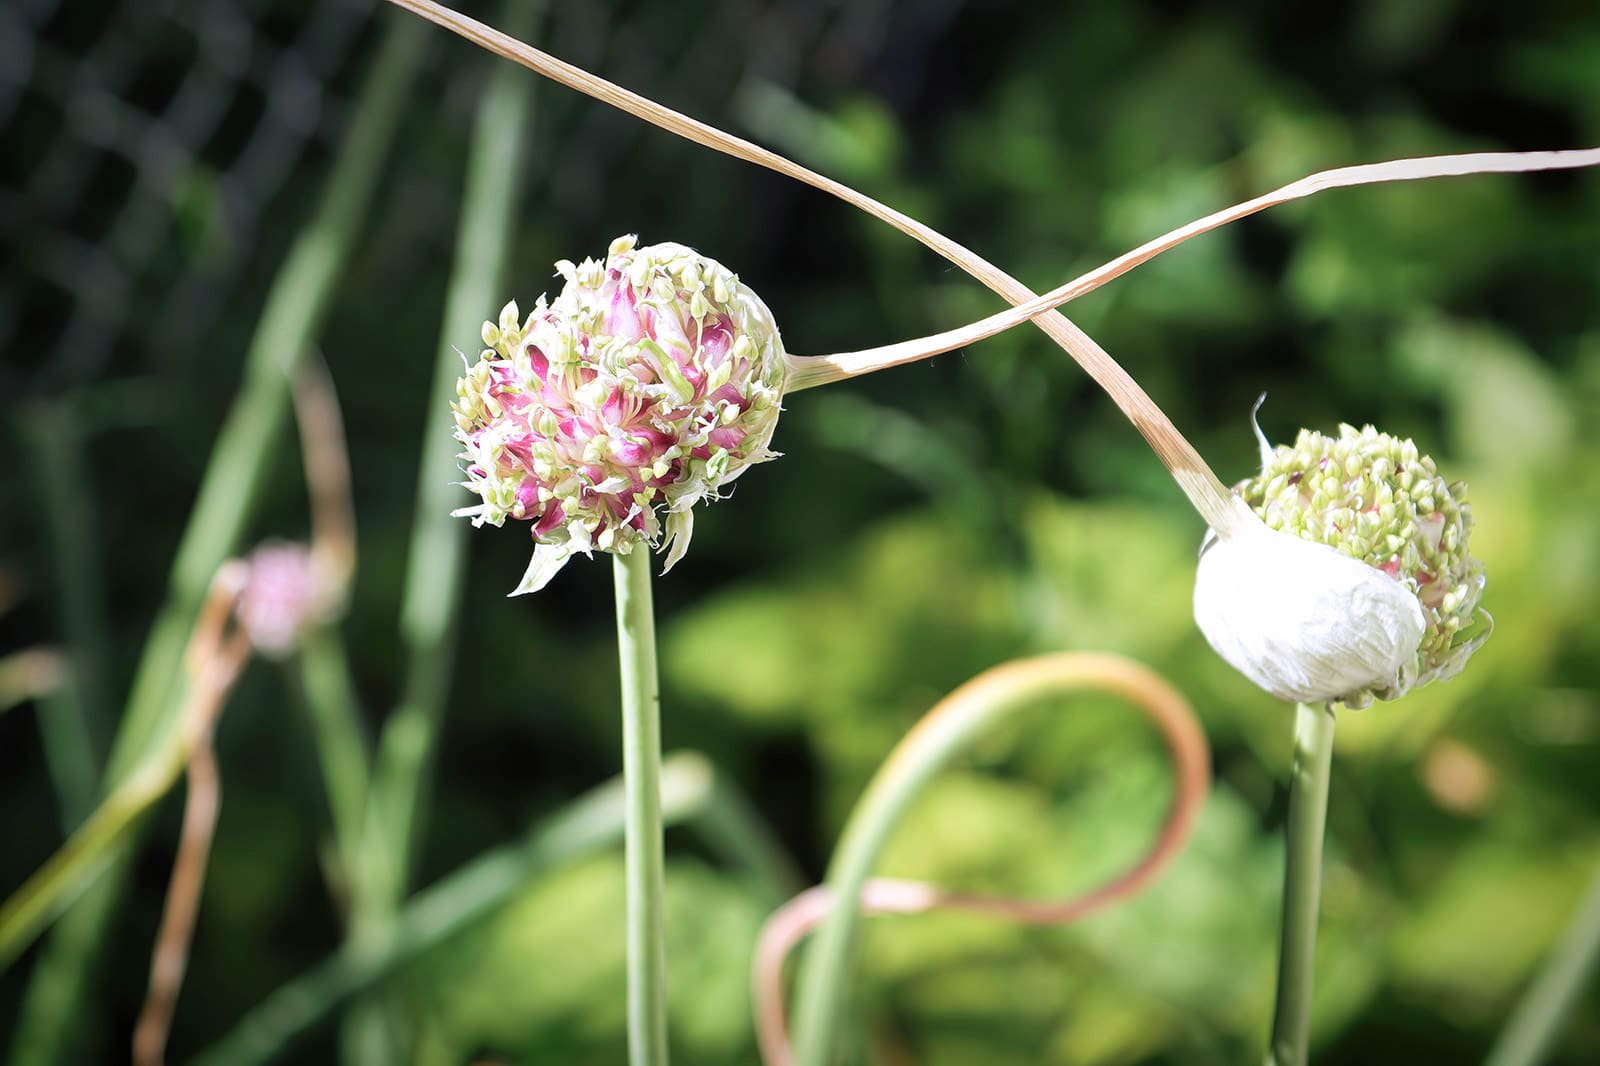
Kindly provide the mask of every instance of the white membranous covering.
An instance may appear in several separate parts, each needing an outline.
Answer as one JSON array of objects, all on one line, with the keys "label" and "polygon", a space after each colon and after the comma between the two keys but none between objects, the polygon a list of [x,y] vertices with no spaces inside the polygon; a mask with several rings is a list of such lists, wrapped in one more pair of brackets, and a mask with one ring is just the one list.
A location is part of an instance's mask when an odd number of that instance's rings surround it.
[{"label": "white membranous covering", "polygon": [[1263,447],[1263,471],[1235,488],[1254,514],[1226,539],[1207,538],[1197,574],[1194,605],[1197,623],[1218,653],[1258,685],[1280,698],[1305,702],[1340,701],[1353,708],[1397,697],[1419,684],[1453,677],[1488,635],[1491,620],[1478,606],[1485,583],[1482,565],[1467,551],[1472,522],[1463,483],[1447,484],[1411,441],[1345,425],[1335,438],[1303,429],[1292,446]]}]

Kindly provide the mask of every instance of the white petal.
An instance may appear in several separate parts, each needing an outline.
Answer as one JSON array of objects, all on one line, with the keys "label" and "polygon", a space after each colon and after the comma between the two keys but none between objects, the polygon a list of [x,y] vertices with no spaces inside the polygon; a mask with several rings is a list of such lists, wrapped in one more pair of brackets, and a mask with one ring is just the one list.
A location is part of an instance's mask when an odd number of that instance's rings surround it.
[{"label": "white petal", "polygon": [[682,510],[670,512],[666,520],[666,538],[663,547],[670,549],[661,574],[667,573],[686,553],[692,536],[693,524],[693,510],[686,508]]},{"label": "white petal", "polygon": [[567,547],[541,544],[536,547],[528,567],[517,587],[508,595],[515,596],[536,592],[542,589],[568,561],[570,555]]}]

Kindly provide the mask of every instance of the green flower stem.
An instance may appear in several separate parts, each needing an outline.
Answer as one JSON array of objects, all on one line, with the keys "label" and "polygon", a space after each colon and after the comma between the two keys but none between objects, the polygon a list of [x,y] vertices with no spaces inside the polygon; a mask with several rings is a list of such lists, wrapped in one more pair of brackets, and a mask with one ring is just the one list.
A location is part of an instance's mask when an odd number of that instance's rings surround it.
[{"label": "green flower stem", "polygon": [[[289,1042],[335,1010],[339,1005],[506,904],[529,883],[559,867],[615,845],[624,837],[626,799],[623,781],[615,779],[587,793],[542,822],[521,842],[490,850],[411,898],[379,937],[359,946],[349,943],[330,958],[273,992],[195,1061],[195,1066],[254,1066],[282,1057]],[[665,824],[709,818],[730,787],[719,780],[710,763],[698,753],[682,752],[667,757],[661,765],[659,812]],[[752,866],[764,861],[760,856],[748,856]],[[745,835],[765,831],[751,827]]]},{"label": "green flower stem", "polygon": [[[247,356],[244,383],[217,439],[171,575],[167,600],[153,624],[110,758],[104,786],[108,792],[129,775],[173,728],[174,688],[188,632],[212,576],[237,543],[277,448],[272,445],[284,426],[293,369],[320,326],[375,188],[427,37],[411,19],[391,19],[367,77],[318,211],[298,236],[275,280]],[[57,1062],[81,1017],[81,991],[120,896],[123,863],[117,862],[73,912],[74,927],[52,942],[36,964],[14,1032],[11,1061],[23,1065]]]},{"label": "green flower stem", "polygon": [[371,773],[370,756],[362,728],[348,657],[338,630],[333,626],[319,626],[303,635],[296,657],[299,686],[312,730],[323,776],[340,868],[347,885],[357,876],[361,829]]},{"label": "green flower stem", "polygon": [[1542,970],[1525,992],[1486,1060],[1486,1066],[1534,1066],[1544,1060],[1554,1048],[1565,1024],[1600,963],[1600,867],[1598,867],[1576,915]]},{"label": "green flower stem", "polygon": [[631,1066],[663,1066],[668,1061],[666,1033],[664,875],[664,852],[660,776],[660,704],[651,585],[651,555],[642,544],[628,554],[614,556],[614,577],[622,696],[623,756],[626,799],[625,858],[627,893],[628,1023]]},{"label": "green flower stem", "polygon": [[1266,1061],[1269,1066],[1303,1066],[1307,1061],[1314,974],[1315,947],[1322,874],[1322,859],[1328,802],[1335,715],[1329,704],[1297,704],[1294,722],[1294,744],[1286,837],[1286,858],[1278,980],[1271,1040]]}]

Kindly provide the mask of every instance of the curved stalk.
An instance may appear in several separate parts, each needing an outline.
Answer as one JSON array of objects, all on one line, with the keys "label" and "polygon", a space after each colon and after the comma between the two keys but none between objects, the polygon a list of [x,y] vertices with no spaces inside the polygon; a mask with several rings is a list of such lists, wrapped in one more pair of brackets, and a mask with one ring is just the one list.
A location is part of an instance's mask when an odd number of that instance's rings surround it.
[{"label": "curved stalk", "polygon": [[1266,1066],[1304,1066],[1307,1060],[1314,973],[1315,946],[1322,873],[1322,858],[1328,800],[1335,717],[1330,704],[1297,704],[1294,722],[1294,745],[1286,836],[1286,860],[1276,1002]]},{"label": "curved stalk", "polygon": [[[835,853],[826,885],[804,893],[771,919],[758,945],[754,976],[758,1031],[767,1066],[791,1066],[779,978],[784,954],[811,928],[820,925],[820,933],[802,971],[796,1007],[797,1041],[793,1062],[813,1066],[828,1062],[847,985],[846,966],[859,914],[912,913],[947,907],[1039,924],[1068,922],[1130,895],[1152,880],[1181,849],[1201,808],[1209,781],[1209,757],[1204,735],[1182,697],[1154,673],[1122,657],[1103,654],[1064,653],[1004,664],[977,676],[938,703],[891,753],[855,808]],[[1156,724],[1175,764],[1175,787],[1170,812],[1155,844],[1132,868],[1086,894],[1061,902],[1028,901],[954,893],[922,883],[867,878],[895,824],[923,787],[962,745],[1003,717],[1030,706],[1042,697],[1086,690],[1107,691],[1130,701]]]},{"label": "curved stalk", "polygon": [[[168,888],[168,894],[152,956],[146,998],[134,1029],[132,1062],[137,1066],[163,1066],[170,1029],[186,970],[221,799],[221,781],[211,737],[213,722],[198,722],[188,731],[190,748],[187,765],[187,796],[178,850]],[[220,704],[211,709],[220,713]]]},{"label": "curved stalk", "polygon": [[349,454],[339,404],[332,377],[320,352],[314,349],[305,356],[293,382],[293,407],[300,438],[312,529],[309,550],[318,599],[314,621],[299,634],[295,655],[300,693],[310,722],[326,791],[343,889],[347,893],[358,871],[360,823],[371,778],[371,758],[363,730],[350,665],[338,629],[356,562],[357,543]]},{"label": "curved stalk", "polygon": [[639,545],[631,553],[613,555],[619,655],[621,674],[624,772],[626,800],[625,873],[627,886],[626,923],[628,972],[628,1021],[630,1061],[634,1066],[664,1066],[668,1060],[666,1035],[664,857],[661,782],[660,702],[651,589],[651,554]]}]

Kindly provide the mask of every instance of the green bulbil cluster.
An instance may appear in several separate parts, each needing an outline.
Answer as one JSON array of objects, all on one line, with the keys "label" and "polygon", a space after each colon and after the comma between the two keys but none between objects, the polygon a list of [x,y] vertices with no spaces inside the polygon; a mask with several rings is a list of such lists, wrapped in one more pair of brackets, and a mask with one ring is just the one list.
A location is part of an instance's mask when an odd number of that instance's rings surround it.
[{"label": "green bulbil cluster", "polygon": [[1488,636],[1493,620],[1478,606],[1485,586],[1484,566],[1468,552],[1473,520],[1464,482],[1446,483],[1431,457],[1420,454],[1413,441],[1378,432],[1373,426],[1340,425],[1337,437],[1302,429],[1292,445],[1269,446],[1263,441],[1263,471],[1234,488],[1271,529],[1331,547],[1392,577],[1418,596],[1426,626],[1412,666],[1403,670],[1398,684],[1345,698],[1348,706],[1368,706],[1373,698],[1394,699],[1416,685],[1452,678]]}]

